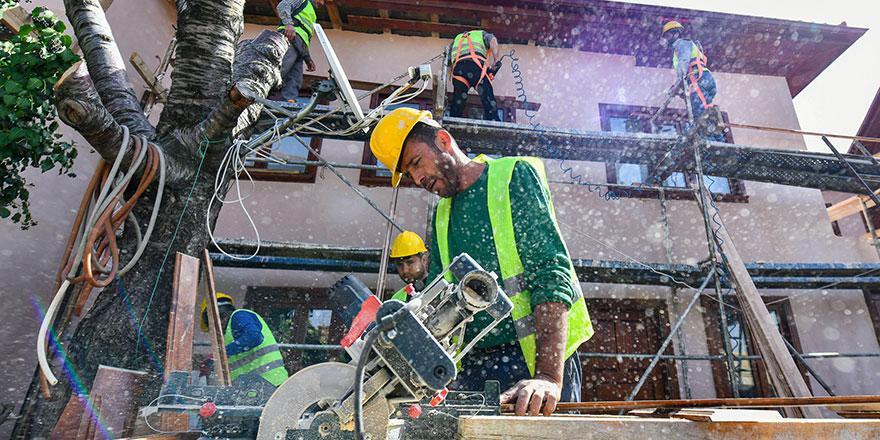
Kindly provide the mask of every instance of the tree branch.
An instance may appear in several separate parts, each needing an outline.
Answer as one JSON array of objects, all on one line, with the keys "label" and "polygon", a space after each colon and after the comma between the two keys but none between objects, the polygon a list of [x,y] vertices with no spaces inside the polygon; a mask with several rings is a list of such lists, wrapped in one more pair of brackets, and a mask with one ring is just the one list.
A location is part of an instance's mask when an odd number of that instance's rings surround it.
[{"label": "tree branch", "polygon": [[105,109],[111,114],[116,122],[128,126],[133,134],[151,136],[154,130],[143,113],[136,95],[128,79],[123,60],[114,39],[101,5],[98,0],[64,0],[66,12],[75,32],[95,88]]},{"label": "tree branch", "polygon": [[233,86],[226,95],[220,105],[206,118],[204,126],[207,136],[213,139],[226,137],[244,131],[255,122],[263,106],[252,104],[255,96],[266,97],[268,92],[281,82],[279,66],[282,58],[289,44],[281,33],[264,30],[256,39],[241,42],[237,48],[232,78]]},{"label": "tree branch", "polygon": [[[62,121],[79,132],[94,149],[108,162],[113,162],[122,147],[123,133],[122,126],[117,123],[101,102],[90,76],[83,62],[78,62],[67,71],[55,85],[56,106],[59,117]],[[166,179],[170,182],[191,179],[194,173],[190,165],[193,159],[190,155],[182,158],[177,153],[181,148],[169,148],[163,143],[166,161]],[[133,152],[131,148],[127,148],[128,153],[123,159],[122,167],[127,167],[132,159]],[[130,137],[128,147],[135,141]]]},{"label": "tree branch", "polygon": [[171,74],[173,84],[158,125],[160,135],[168,134],[176,128],[182,126],[195,126],[203,122],[214,109],[221,105],[229,90],[236,43],[243,29],[243,12],[244,0],[179,0],[177,4],[178,12],[178,41],[174,69]]}]

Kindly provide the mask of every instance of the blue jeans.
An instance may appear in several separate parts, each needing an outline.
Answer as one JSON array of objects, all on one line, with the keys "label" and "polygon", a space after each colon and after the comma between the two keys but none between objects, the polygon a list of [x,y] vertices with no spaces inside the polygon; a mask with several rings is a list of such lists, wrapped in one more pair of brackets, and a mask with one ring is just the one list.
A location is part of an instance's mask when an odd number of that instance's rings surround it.
[{"label": "blue jeans", "polygon": [[[696,88],[699,88],[702,93],[707,105],[711,105],[716,94],[717,90],[714,78],[710,71],[704,71],[703,75],[697,80],[697,87],[690,91],[690,100],[694,121],[707,110],[697,92]],[[723,135],[714,135],[709,139],[721,142],[725,142],[726,140]],[[690,86],[691,81],[689,77],[686,82]]]},{"label": "blue jeans", "polygon": [[[518,342],[514,342],[484,349],[474,349],[463,358],[460,372],[449,388],[453,390],[468,391],[482,391],[486,380],[496,380],[500,382],[501,393],[514,386],[519,380],[531,378],[529,371]],[[581,382],[582,378],[581,367],[576,351],[565,362],[564,374],[560,402],[581,402]]]}]

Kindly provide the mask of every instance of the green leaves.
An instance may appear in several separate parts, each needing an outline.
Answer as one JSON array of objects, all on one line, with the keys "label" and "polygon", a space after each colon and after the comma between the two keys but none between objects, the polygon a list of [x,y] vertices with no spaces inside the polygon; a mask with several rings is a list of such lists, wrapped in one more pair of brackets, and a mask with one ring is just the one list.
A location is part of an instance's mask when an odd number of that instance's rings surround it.
[{"label": "green leaves", "polygon": [[[66,26],[50,11],[37,7],[31,13],[33,23],[21,27],[17,36],[7,41],[0,42],[0,136],[0,218],[7,218],[20,224],[25,229],[34,224],[29,208],[29,185],[22,173],[29,168],[38,168],[44,173],[59,165],[61,174],[69,172],[77,152],[72,144],[60,141],[52,86],[57,82],[63,72],[80,58],[69,49],[73,38],[62,34]],[[17,4],[15,0],[0,0],[0,15],[4,9]]]}]

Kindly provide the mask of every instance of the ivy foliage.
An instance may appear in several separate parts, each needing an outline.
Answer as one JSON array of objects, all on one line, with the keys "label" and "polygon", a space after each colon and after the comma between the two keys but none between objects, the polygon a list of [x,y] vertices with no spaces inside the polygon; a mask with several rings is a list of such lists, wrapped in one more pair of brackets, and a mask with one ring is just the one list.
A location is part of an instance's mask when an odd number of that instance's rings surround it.
[{"label": "ivy foliage", "polygon": [[[56,116],[53,87],[63,73],[81,58],[70,50],[72,39],[69,35],[64,35],[65,25],[51,11],[38,7],[31,12],[32,24],[23,25],[16,36],[7,41],[0,41],[0,218],[9,218],[25,229],[36,224],[30,213],[28,188],[32,186],[23,175],[24,171],[32,167],[46,172],[59,165],[59,174],[73,175],[70,171],[78,150],[70,143],[62,141]],[[0,17],[6,7],[17,5],[13,0],[0,0]]]}]

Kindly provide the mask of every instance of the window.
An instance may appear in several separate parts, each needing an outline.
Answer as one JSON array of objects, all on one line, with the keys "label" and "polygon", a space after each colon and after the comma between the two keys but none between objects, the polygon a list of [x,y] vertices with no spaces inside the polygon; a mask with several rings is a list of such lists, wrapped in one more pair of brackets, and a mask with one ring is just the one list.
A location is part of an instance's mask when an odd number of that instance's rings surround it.
[{"label": "window", "polygon": [[[774,397],[767,375],[763,360],[735,359],[735,370],[740,397]],[[731,351],[738,357],[754,355],[760,355],[750,329],[745,322],[745,318],[739,310],[739,303],[734,297],[728,299],[736,309],[726,308],[727,328],[731,343]],[[802,352],[791,310],[787,302],[772,303],[780,297],[765,297],[763,301],[771,303],[767,308],[782,337],[789,341],[798,351]],[[717,355],[724,353],[722,336],[720,332],[720,321],[718,317],[718,304],[713,299],[701,298],[710,354]],[[732,397],[732,394],[726,361],[712,361],[712,368],[718,397]],[[810,384],[803,366],[796,362],[806,383]]]},{"label": "window", "polygon": [[[655,108],[618,105],[600,104],[600,116],[603,131],[634,133],[651,133],[649,119],[659,109]],[[655,172],[653,166],[641,164],[608,163],[606,167],[608,182],[627,185],[637,185],[649,179]],[[723,201],[747,201],[742,184],[735,179],[706,175],[703,183]],[[658,134],[677,134],[685,132],[687,124],[686,112],[674,109],[667,109],[656,121]],[[674,172],[663,181],[663,186],[674,190],[667,193],[673,198],[692,198],[691,192],[675,192],[674,188],[686,188],[695,183],[696,175],[692,173]],[[632,194],[636,197],[657,197],[656,190],[642,190]],[[727,141],[732,143],[732,137],[727,133]]]},{"label": "window", "polygon": [[[317,157],[313,154],[293,136],[288,136],[268,146],[264,146],[247,156],[245,163],[249,172],[254,179],[263,180],[314,183],[317,172],[317,166],[298,163],[281,163],[285,161],[317,161]],[[320,152],[322,139],[318,137],[299,136],[316,151]],[[295,100],[299,103],[307,103],[312,95],[302,94]]]},{"label": "window", "polygon": [[[279,343],[330,345],[338,344],[347,330],[340,317],[332,311],[333,307],[326,295],[326,289],[309,288],[249,287],[245,299],[245,308],[255,311],[262,317]],[[303,350],[282,347],[281,350],[288,373],[292,374],[301,369],[317,363],[329,361],[348,361],[347,357],[342,350]]]}]

